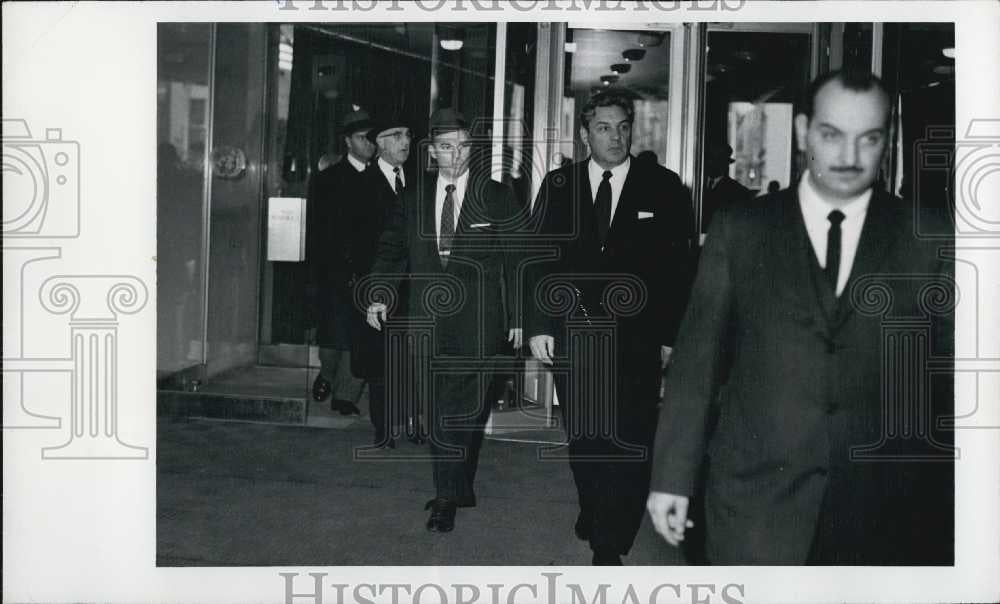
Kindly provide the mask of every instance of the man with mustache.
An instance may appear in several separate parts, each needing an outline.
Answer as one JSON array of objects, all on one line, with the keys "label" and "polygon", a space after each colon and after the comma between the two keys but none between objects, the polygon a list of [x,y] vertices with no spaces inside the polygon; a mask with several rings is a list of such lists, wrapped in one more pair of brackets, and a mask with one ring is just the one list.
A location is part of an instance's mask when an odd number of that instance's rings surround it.
[{"label": "man with mustache", "polygon": [[[662,370],[667,361],[688,290],[690,240],[694,230],[690,198],[677,175],[654,162],[640,161],[630,155],[634,110],[632,99],[623,92],[612,91],[596,94],[581,110],[580,136],[590,149],[589,158],[551,172],[543,182],[532,212],[533,231],[552,252],[545,258],[531,258],[525,266],[526,330],[533,357],[553,367],[554,379],[569,442],[569,460],[577,490],[580,510],[574,528],[577,537],[591,545],[594,565],[621,565],[621,556],[629,552],[643,515]],[[564,313],[549,303],[572,291],[576,301]]]},{"label": "man with mustache", "polygon": [[[881,81],[870,73],[832,72],[814,81],[794,121],[798,144],[809,166],[795,187],[745,203],[722,206],[711,222],[690,303],[680,329],[657,430],[651,492],[647,504],[655,528],[671,545],[679,545],[690,527],[691,497],[703,490],[704,554],[710,564],[855,564],[950,564],[953,559],[953,454],[950,434],[941,427],[953,408],[948,365],[952,357],[953,262],[948,259],[950,223],[886,193],[875,185],[887,143],[891,101]],[[942,368],[937,376],[927,373],[931,360]],[[923,233],[946,234],[940,238],[917,236]]]}]

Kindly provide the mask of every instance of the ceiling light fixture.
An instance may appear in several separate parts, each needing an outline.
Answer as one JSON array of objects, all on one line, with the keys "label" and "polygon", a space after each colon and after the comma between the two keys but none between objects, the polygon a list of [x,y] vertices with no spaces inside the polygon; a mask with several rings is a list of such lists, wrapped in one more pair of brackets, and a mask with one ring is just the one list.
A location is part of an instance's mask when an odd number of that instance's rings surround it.
[{"label": "ceiling light fixture", "polygon": [[631,69],[631,64],[627,63],[620,63],[611,65],[611,69],[614,74],[624,74],[628,73]]},{"label": "ceiling light fixture", "polygon": [[457,39],[441,39],[440,44],[441,48],[448,51],[456,51],[461,50],[464,44],[463,40]]},{"label": "ceiling light fixture", "polygon": [[639,61],[645,56],[646,52],[644,49],[638,48],[631,48],[633,49],[628,49],[622,52],[622,55],[626,62]]},{"label": "ceiling light fixture", "polygon": [[640,46],[644,48],[661,46],[666,34],[660,33],[640,33],[638,36],[638,42]]},{"label": "ceiling light fixture", "polygon": [[620,79],[618,75],[602,75],[600,79],[605,86],[607,86],[618,81]]},{"label": "ceiling light fixture", "polygon": [[946,57],[950,59],[954,59],[955,55],[955,51],[954,47],[950,47],[942,49],[942,54]]}]

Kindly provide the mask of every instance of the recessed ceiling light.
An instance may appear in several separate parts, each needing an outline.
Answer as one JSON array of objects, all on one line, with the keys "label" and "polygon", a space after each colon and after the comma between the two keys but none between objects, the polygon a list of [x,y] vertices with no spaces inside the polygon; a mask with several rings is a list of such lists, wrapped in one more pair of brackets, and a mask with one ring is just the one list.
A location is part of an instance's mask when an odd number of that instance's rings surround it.
[{"label": "recessed ceiling light", "polygon": [[645,32],[638,35],[638,42],[640,46],[644,48],[651,47],[656,47],[661,45],[665,37],[664,33],[658,33]]},{"label": "recessed ceiling light", "polygon": [[638,48],[626,49],[628,50],[623,51],[622,55],[624,59],[628,62],[641,60],[645,56],[646,52],[644,49]]},{"label": "recessed ceiling light", "polygon": [[440,45],[444,50],[451,51],[456,51],[461,50],[464,44],[463,40],[457,39],[440,39]]},{"label": "recessed ceiling light", "polygon": [[942,54],[946,57],[950,59],[954,59],[955,55],[955,51],[954,47],[948,47],[950,48],[946,48],[942,49]]}]

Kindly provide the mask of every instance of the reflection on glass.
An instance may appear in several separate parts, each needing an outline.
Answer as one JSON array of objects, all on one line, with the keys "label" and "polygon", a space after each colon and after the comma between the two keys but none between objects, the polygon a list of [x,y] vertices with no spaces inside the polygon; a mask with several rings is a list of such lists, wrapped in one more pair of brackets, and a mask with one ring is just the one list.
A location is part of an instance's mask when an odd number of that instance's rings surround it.
[{"label": "reflection on glass", "polygon": [[661,165],[665,165],[668,136],[670,41],[669,33],[652,31],[612,31],[588,29],[569,29],[567,33],[567,43],[572,51],[566,54],[567,73],[564,96],[560,148],[556,164],[583,159],[588,152],[576,134],[579,127],[578,111],[594,93],[606,90],[618,89],[626,91],[634,98],[636,111],[632,139],[632,155],[644,152]]},{"label": "reflection on glass", "polygon": [[512,186],[521,205],[530,205],[531,182],[544,176],[544,166],[539,161],[543,159],[536,151],[535,140],[532,136],[531,129],[534,114],[535,72],[538,30],[536,23],[510,23],[507,27],[507,43],[505,85],[505,109],[503,161],[503,174],[502,181]]},{"label": "reflection on glass", "polygon": [[[702,138],[705,170],[701,204],[701,232],[706,232],[713,211],[720,205],[739,202],[751,196],[766,193],[769,187],[787,188],[797,179],[799,172],[793,134],[793,104],[808,85],[810,73],[810,35],[802,33],[710,31],[708,37],[704,134]],[[727,172],[724,164],[721,172],[714,166],[729,160]],[[731,148],[731,157],[725,156]]]},{"label": "reflection on glass", "polygon": [[203,200],[208,113],[208,90],[211,25],[163,23],[158,29],[157,114],[157,368],[163,374],[169,374],[202,362],[204,292],[202,288],[202,272],[204,263],[203,236]]},{"label": "reflection on glass", "polygon": [[729,104],[728,127],[728,139],[734,150],[734,160],[730,170],[730,177],[749,189],[763,192],[772,181],[776,181],[781,189],[790,185],[791,165],[793,105],[789,103],[760,103],[734,102]]}]

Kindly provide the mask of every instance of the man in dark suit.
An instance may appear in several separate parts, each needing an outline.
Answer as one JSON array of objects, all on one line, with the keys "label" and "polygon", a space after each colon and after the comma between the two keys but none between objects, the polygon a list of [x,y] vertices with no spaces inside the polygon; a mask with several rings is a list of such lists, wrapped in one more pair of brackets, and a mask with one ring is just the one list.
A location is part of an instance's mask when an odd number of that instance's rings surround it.
[{"label": "man in dark suit", "polygon": [[[476,506],[474,483],[483,431],[491,407],[485,397],[492,375],[490,359],[504,350],[506,340],[520,348],[521,328],[513,314],[514,278],[517,263],[508,241],[517,231],[517,207],[511,187],[492,181],[487,170],[469,170],[469,130],[461,114],[447,107],[431,116],[429,153],[437,165],[437,172],[406,192],[404,202],[381,240],[374,272],[389,274],[408,273],[410,283],[408,321],[431,322],[433,338],[426,349],[417,351],[433,360],[462,361],[478,369],[432,373],[421,376],[431,397],[425,406],[429,419],[436,497],[425,505],[431,512],[426,527],[434,532],[452,531],[457,508]],[[386,318],[386,303],[371,304],[367,316],[371,326],[379,330]]]},{"label": "man in dark suit", "polygon": [[755,197],[753,192],[729,176],[729,165],[736,161],[732,158],[733,148],[727,144],[712,144],[706,152],[706,187],[703,197],[703,204],[701,232],[707,232],[712,216],[719,207],[728,204],[737,204],[745,202]]},{"label": "man in dark suit", "polygon": [[[531,216],[535,234],[554,248],[548,258],[531,258],[526,267],[526,330],[533,356],[553,366],[556,389],[568,434],[570,463],[579,496],[580,512],[575,525],[576,536],[591,543],[594,564],[616,565],[630,549],[643,514],[662,367],[667,362],[688,289],[690,242],[694,230],[690,198],[676,174],[654,163],[638,161],[629,155],[634,111],[631,99],[616,91],[596,95],[582,108],[580,135],[591,151],[589,159],[552,171],[543,182]],[[557,308],[568,291],[575,299],[568,307]]]},{"label": "man in dark suit", "polygon": [[[953,264],[946,256],[951,240],[917,237],[916,231],[951,233],[944,216],[918,215],[912,206],[874,186],[888,138],[889,98],[881,82],[870,74],[834,72],[814,81],[794,122],[799,148],[806,153],[808,168],[796,187],[718,211],[708,234],[692,296],[679,336],[657,431],[651,493],[647,505],[656,530],[675,546],[684,539],[691,496],[704,484],[704,556],[715,564],[949,564],[953,557],[953,455],[940,422],[951,413],[953,398],[948,381],[952,346]],[[929,374],[928,363],[938,363],[938,376]]]},{"label": "man in dark suit", "polygon": [[342,122],[341,131],[347,152],[339,162],[319,172],[316,178],[313,209],[315,218],[307,238],[310,248],[308,258],[313,270],[316,318],[318,323],[317,335],[321,367],[312,388],[314,400],[321,401],[332,395],[331,408],[345,414],[357,413],[356,396],[344,397],[348,379],[343,375],[349,366],[351,321],[356,314],[350,286],[352,275],[352,244],[355,232],[351,224],[354,215],[368,208],[364,173],[377,148],[367,135],[373,124],[367,112],[361,110],[348,113]]},{"label": "man in dark suit", "polygon": [[[379,239],[387,227],[390,216],[399,208],[408,182],[408,176],[404,167],[410,154],[411,136],[409,128],[396,120],[373,126],[368,132],[369,141],[377,147],[377,159],[369,165],[364,175],[364,198],[347,217],[347,263],[353,285],[371,272],[375,259]],[[355,376],[367,381],[369,389],[369,414],[375,431],[374,444],[380,447],[395,448],[398,429],[407,416],[403,409],[389,408],[385,390],[384,360],[385,348],[382,335],[368,328],[365,313],[355,307],[352,335],[352,371]]]}]

